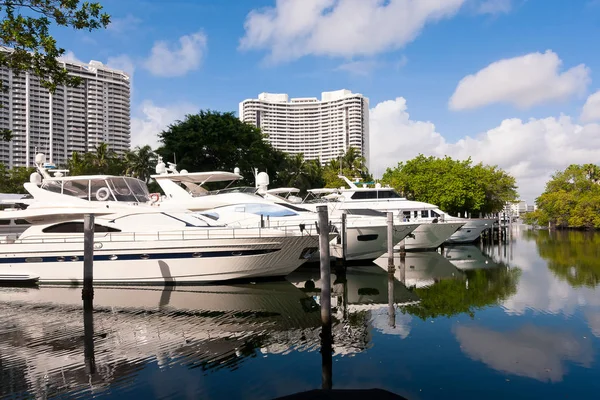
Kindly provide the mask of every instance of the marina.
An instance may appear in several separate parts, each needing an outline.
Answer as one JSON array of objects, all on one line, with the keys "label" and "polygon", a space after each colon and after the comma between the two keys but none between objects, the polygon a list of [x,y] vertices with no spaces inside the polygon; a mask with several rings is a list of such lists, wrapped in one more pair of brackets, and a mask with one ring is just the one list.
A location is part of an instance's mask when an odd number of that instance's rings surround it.
[{"label": "marina", "polygon": [[[0,288],[0,360],[2,367],[0,395],[15,398],[87,397],[106,395],[137,397],[179,397],[271,399],[317,389],[330,377],[333,389],[382,389],[407,399],[464,398],[530,398],[531,392],[544,397],[593,398],[598,389],[600,336],[597,316],[600,312],[597,262],[589,258],[591,244],[599,241],[598,233],[537,231],[515,226],[509,241],[499,244],[448,246],[436,252],[410,252],[394,255],[395,271],[388,273],[386,257],[362,266],[331,269],[332,343],[321,342],[321,276],[317,267],[302,267],[288,275],[285,280],[192,286],[164,286],[96,287],[92,308],[82,305],[80,288],[51,285]],[[320,350],[329,344],[332,350],[330,365]],[[562,249],[572,249],[567,259]]]}]

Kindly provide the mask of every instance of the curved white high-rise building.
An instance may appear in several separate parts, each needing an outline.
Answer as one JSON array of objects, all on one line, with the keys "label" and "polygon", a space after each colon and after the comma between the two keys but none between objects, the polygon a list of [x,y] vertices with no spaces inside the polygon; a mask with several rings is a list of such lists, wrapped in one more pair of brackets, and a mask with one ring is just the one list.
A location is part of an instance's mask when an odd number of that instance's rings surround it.
[{"label": "curved white high-rise building", "polygon": [[9,142],[0,141],[0,163],[9,166],[33,166],[36,152],[46,153],[49,161],[59,165],[64,165],[74,152],[82,153],[93,150],[99,143],[107,143],[110,149],[121,154],[130,149],[130,77],[124,72],[107,67],[96,61],[85,63],[61,60],[62,65],[71,75],[80,77],[82,81],[78,87],[58,87],[53,94],[42,87],[38,78],[28,72],[17,74],[5,67],[0,68],[0,79],[8,90],[0,93],[0,129],[10,129],[14,138]]},{"label": "curved white high-rise building", "polygon": [[319,159],[323,165],[339,157],[350,147],[354,147],[366,158],[368,168],[369,154],[369,111],[368,98],[345,89],[336,91],[322,93],[321,100],[314,98],[289,98],[287,94],[260,93],[257,99],[247,99],[239,104],[239,118],[244,122],[250,123],[258,127],[267,135],[267,139],[275,148],[290,154],[302,153],[306,159]]}]

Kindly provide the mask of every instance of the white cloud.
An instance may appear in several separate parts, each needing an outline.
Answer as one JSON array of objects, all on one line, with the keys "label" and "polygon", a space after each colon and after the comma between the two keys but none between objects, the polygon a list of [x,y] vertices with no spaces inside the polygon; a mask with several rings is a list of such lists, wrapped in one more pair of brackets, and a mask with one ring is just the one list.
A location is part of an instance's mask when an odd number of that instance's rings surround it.
[{"label": "white cloud", "polygon": [[69,50],[68,50],[61,57],[57,58],[62,61],[71,62],[84,63],[84,62],[77,58],[73,51]]},{"label": "white cloud", "polygon": [[432,122],[411,120],[407,110],[406,100],[402,97],[382,102],[370,110],[370,167],[376,177],[380,177],[387,167],[393,167],[400,161],[411,159],[420,153],[427,155],[440,156],[448,155],[454,158],[465,159],[471,156],[474,161],[499,166],[516,177],[521,197],[531,202],[544,190],[545,183],[552,173],[565,167],[572,163],[600,163],[600,124],[579,125],[567,116],[553,117],[523,121],[519,119],[506,119],[496,127],[473,137],[467,136],[454,143],[450,143],[439,133]]},{"label": "white cloud", "polygon": [[133,77],[135,70],[135,65],[133,60],[129,56],[125,55],[120,55],[113,57],[108,57],[106,65],[109,67],[120,70],[126,73],[131,77]]},{"label": "white cloud", "polygon": [[600,90],[599,90],[588,97],[586,103],[584,104],[580,118],[582,122],[600,121]]},{"label": "white cloud", "polygon": [[207,45],[207,38],[205,34],[201,32],[183,36],[179,38],[178,44],[173,44],[166,41],[159,41],[155,42],[150,55],[144,62],[144,67],[156,76],[169,77],[183,76],[189,72],[200,67]]},{"label": "white cloud", "polygon": [[308,55],[321,55],[351,57],[356,56],[370,56],[387,50],[398,49],[415,39],[426,24],[450,17],[458,12],[465,0],[447,0],[443,1],[421,0],[312,0],[279,0],[274,7],[250,11],[245,22],[245,35],[240,42],[240,49],[269,49],[268,61],[277,62],[296,59]]},{"label": "white cloud", "polygon": [[122,34],[131,31],[135,30],[141,24],[142,20],[136,17],[131,14],[127,14],[126,16],[121,18],[117,17],[111,17],[111,23],[108,25],[107,30],[108,31],[115,34]]},{"label": "white cloud", "polygon": [[482,14],[489,14],[493,15],[502,14],[506,14],[510,12],[512,8],[512,0],[487,0],[477,5],[477,13]]},{"label": "white cloud", "polygon": [[541,103],[566,99],[575,94],[582,94],[585,90],[590,81],[590,70],[583,64],[579,65],[561,73],[560,69],[562,62],[556,53],[549,50],[544,53],[531,53],[523,56],[497,61],[491,64],[474,74],[464,77],[459,83],[449,102],[450,109],[457,110],[471,109],[495,103],[502,103],[511,104],[520,108],[528,108]]},{"label": "white cloud", "polygon": [[162,107],[155,105],[152,101],[146,100],[140,106],[136,116],[131,119],[131,147],[149,145],[153,148],[158,147],[158,134],[168,127],[171,124],[178,120],[184,119],[185,115],[194,113],[198,111],[198,107],[188,103],[185,103]]}]

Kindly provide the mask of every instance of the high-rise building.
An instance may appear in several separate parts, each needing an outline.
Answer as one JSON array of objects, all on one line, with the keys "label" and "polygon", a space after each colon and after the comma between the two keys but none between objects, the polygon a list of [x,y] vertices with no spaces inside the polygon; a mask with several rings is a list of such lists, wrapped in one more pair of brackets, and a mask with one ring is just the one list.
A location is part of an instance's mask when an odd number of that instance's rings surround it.
[{"label": "high-rise building", "polygon": [[0,162],[10,167],[17,166],[33,166],[36,152],[45,152],[47,160],[58,165],[64,165],[74,151],[83,152],[93,150],[99,143],[107,143],[109,148],[120,154],[130,148],[130,78],[124,72],[108,68],[98,61],[92,61],[88,64],[68,61],[60,61],[70,74],[82,78],[81,84],[77,87],[58,87],[53,94],[41,86],[39,78],[27,72],[17,74],[7,68],[0,68],[0,78],[8,90],[0,93],[0,128],[12,130],[13,138],[10,142],[0,141]]},{"label": "high-rise building", "polygon": [[289,99],[287,94],[260,93],[257,99],[244,100],[239,106],[239,120],[258,126],[267,136],[267,140],[277,149],[292,154],[302,153],[306,159],[319,159],[323,165],[339,157],[351,147],[356,148],[369,164],[369,111],[368,98],[345,89],[331,92],[323,92],[320,101],[316,98],[295,98]]}]

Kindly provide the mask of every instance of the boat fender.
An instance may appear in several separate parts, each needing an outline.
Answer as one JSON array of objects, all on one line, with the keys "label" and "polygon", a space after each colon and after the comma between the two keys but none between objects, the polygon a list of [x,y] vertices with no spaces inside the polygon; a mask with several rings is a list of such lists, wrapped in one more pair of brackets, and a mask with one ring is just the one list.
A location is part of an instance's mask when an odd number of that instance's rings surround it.
[{"label": "boat fender", "polygon": [[105,201],[109,198],[110,194],[110,192],[108,188],[107,187],[103,187],[99,189],[98,189],[95,194],[97,200],[100,201]]},{"label": "boat fender", "polygon": [[153,203],[157,203],[160,199],[160,194],[158,193],[153,193],[149,195],[152,202]]}]

